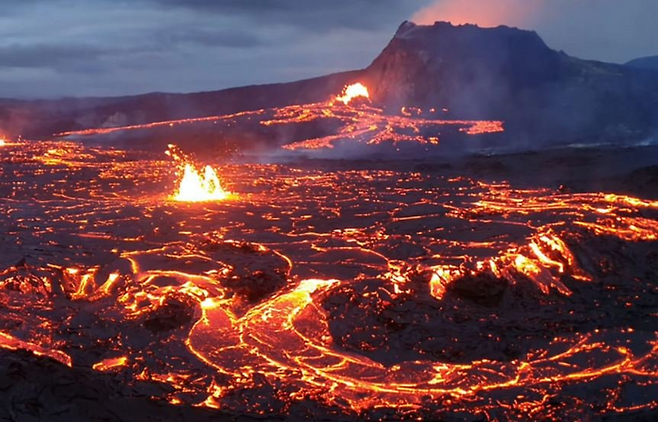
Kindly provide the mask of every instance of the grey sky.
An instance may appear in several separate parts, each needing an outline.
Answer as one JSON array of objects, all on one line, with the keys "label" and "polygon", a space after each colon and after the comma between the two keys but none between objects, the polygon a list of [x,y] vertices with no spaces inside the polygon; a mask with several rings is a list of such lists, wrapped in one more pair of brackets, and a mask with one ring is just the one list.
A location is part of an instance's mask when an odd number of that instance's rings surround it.
[{"label": "grey sky", "polygon": [[406,19],[425,22],[437,20],[474,20],[485,25],[504,23],[538,30],[551,46],[577,56],[619,62],[646,55],[658,54],[658,25],[652,24],[658,14],[658,2],[653,0],[260,0],[2,0],[0,12],[0,97],[100,96],[134,94],[153,91],[186,92],[217,89],[248,84],[288,81],[367,66],[388,42],[399,24]]}]

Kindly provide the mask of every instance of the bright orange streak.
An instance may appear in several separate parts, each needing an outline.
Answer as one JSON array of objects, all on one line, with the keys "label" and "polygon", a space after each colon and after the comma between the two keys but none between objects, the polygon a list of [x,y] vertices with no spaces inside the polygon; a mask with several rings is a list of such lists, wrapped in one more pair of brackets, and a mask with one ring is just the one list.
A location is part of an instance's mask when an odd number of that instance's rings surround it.
[{"label": "bright orange streak", "polygon": [[564,272],[564,265],[561,263],[551,259],[547,256],[541,251],[536,243],[532,242],[531,241],[530,246],[532,250],[535,255],[540,261],[548,266],[552,266],[557,267],[559,272],[562,273]]},{"label": "bright orange streak", "polygon": [[123,367],[127,364],[128,359],[124,356],[121,357],[105,359],[97,363],[92,366],[93,369],[99,371],[104,372]]},{"label": "bright orange streak", "polygon": [[11,350],[27,350],[38,356],[46,356],[58,361],[63,364],[72,367],[72,362],[71,357],[62,351],[43,347],[33,343],[23,341],[7,333],[0,331],[0,348]]}]

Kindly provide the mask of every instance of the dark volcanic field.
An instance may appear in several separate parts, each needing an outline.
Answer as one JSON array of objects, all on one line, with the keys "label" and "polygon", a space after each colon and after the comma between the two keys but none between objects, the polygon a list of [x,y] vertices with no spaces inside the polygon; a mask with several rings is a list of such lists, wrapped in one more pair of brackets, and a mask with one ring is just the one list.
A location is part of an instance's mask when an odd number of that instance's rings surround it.
[{"label": "dark volcanic field", "polygon": [[[655,420],[658,403],[656,328],[658,297],[658,147],[565,149],[500,155],[424,160],[291,160],[275,164],[231,163],[216,167],[225,187],[237,195],[224,203],[182,204],[169,200],[176,187],[176,166],[162,154],[114,150],[67,142],[23,143],[1,148],[0,194],[3,209],[0,254],[0,330],[4,347],[0,353],[0,418],[15,421],[72,420],[144,421],[155,420],[435,420]],[[59,363],[69,356],[73,367]],[[112,366],[118,356],[126,362]]]}]

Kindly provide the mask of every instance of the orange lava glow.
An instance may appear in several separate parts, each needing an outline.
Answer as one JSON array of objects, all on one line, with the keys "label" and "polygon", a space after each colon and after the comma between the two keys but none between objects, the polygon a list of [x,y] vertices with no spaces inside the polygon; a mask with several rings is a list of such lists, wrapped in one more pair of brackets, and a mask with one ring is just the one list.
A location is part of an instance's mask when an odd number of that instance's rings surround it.
[{"label": "orange lava glow", "polygon": [[[92,147],[78,143],[46,141],[21,144],[0,176],[3,231],[0,235],[0,348],[25,350],[60,361],[116,374],[126,385],[175,404],[209,407],[260,418],[331,415],[332,419],[424,420],[472,417],[487,420],[595,420],[658,409],[658,344],[655,331],[658,224],[658,203],[652,200],[597,192],[568,193],[548,188],[519,188],[509,183],[474,179],[396,161],[394,166],[347,169],[316,161],[298,164],[246,164],[223,166],[221,173],[246,200],[211,203],[225,193],[213,168],[200,173],[182,153],[169,152],[190,175],[176,195],[201,200],[211,191],[212,200],[202,206],[182,206],[162,199],[161,187],[171,180],[171,162],[160,155]],[[139,390],[145,381],[166,387]],[[353,113],[372,113],[365,107]]]},{"label": "orange lava glow", "polygon": [[348,105],[353,99],[358,98],[362,98],[369,99],[370,97],[367,87],[360,83],[355,83],[345,87],[342,94],[335,99],[340,102],[346,105]]},{"label": "orange lava glow", "polygon": [[334,134],[319,138],[313,138],[284,145],[282,148],[288,150],[308,150],[331,149],[341,142],[353,142],[371,146],[389,143],[396,145],[403,143],[414,143],[427,146],[440,145],[440,138],[434,133],[442,128],[448,129],[452,128],[467,135],[478,135],[504,132],[504,124],[500,121],[480,121],[435,119],[413,116],[385,114],[382,109],[365,105],[350,108],[346,111],[341,107],[335,107],[328,103],[320,103],[301,106],[291,106],[278,110],[273,119],[261,122],[266,126],[316,121],[322,119],[337,119],[343,122],[343,126]]},{"label": "orange lava glow", "polygon": [[38,356],[43,356],[48,357],[70,367],[72,366],[71,358],[65,353],[61,351],[47,347],[43,347],[33,343],[21,340],[9,334],[0,331],[0,347],[11,350],[17,350],[19,349],[26,350]]},{"label": "orange lava glow", "polygon": [[93,369],[102,372],[107,372],[114,371],[118,370],[126,365],[128,360],[125,356],[124,357],[112,358],[105,359],[91,366]]},{"label": "orange lava glow", "polygon": [[201,173],[175,145],[170,144],[166,154],[174,159],[182,170],[183,174],[176,192],[172,197],[173,201],[186,202],[202,202],[221,201],[229,198],[230,194],[222,188],[219,178],[214,168],[208,164]]},{"label": "orange lava glow", "polygon": [[226,199],[230,195],[221,186],[219,179],[214,169],[210,165],[205,166],[203,174],[197,171],[192,164],[187,163],[184,167],[184,173],[177,192],[173,197],[174,201],[187,202],[196,202],[219,201]]},{"label": "orange lava glow", "polygon": [[447,135],[463,138],[504,132],[504,122],[497,120],[467,120],[438,118],[436,107],[425,110],[413,107],[402,107],[399,114],[392,114],[371,103],[368,88],[359,82],[346,87],[341,95],[323,102],[294,105],[278,108],[256,110],[226,115],[181,119],[118,127],[88,129],[55,134],[56,137],[74,137],[101,136],[124,131],[146,131],[159,129],[174,128],[180,125],[199,125],[220,124],[229,127],[239,121],[254,122],[265,127],[274,127],[314,122],[325,122],[329,125],[339,125],[332,134],[316,138],[311,136],[306,139],[271,146],[289,151],[314,151],[326,149],[333,149],[338,145],[346,143],[356,143],[368,146],[391,144],[397,148],[401,143],[418,144],[427,150],[432,147],[440,146],[442,136]]}]

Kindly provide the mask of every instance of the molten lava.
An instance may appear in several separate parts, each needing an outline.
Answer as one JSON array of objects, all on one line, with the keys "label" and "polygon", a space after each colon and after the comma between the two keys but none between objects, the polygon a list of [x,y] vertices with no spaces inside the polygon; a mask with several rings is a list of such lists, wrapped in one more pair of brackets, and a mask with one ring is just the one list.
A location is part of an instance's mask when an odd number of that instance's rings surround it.
[{"label": "molten lava", "polygon": [[184,166],[184,173],[177,192],[173,197],[174,200],[182,202],[195,202],[218,201],[228,199],[229,193],[224,190],[221,185],[218,177],[214,169],[210,165],[205,166],[203,175],[191,164],[187,163]]},{"label": "molten lava", "polygon": [[[271,139],[273,149],[280,148],[290,151],[305,151],[324,149],[333,149],[337,145],[349,142],[372,146],[391,144],[399,150],[398,143],[421,144],[425,150],[440,146],[440,137],[445,135],[462,139],[470,137],[504,132],[504,122],[495,120],[465,120],[461,119],[447,120],[442,113],[447,113],[448,109],[443,109],[439,112],[435,107],[425,110],[413,107],[403,107],[399,115],[391,114],[369,103],[370,97],[368,88],[359,82],[345,87],[341,95],[322,102],[291,105],[284,107],[247,111],[231,114],[162,121],[119,127],[89,129],[59,133],[53,136],[59,137],[102,136],[118,132],[178,130],[178,126],[197,125],[201,128],[211,126],[220,133],[226,129],[244,124],[248,125],[255,124],[266,127],[272,127],[314,122],[319,123],[327,123],[328,128],[336,124],[336,129],[329,134],[324,134],[320,137],[313,137],[314,131],[307,133],[304,139],[291,141],[286,137],[275,137]],[[277,143],[274,138],[282,139],[288,143]]]},{"label": "molten lava", "polygon": [[[223,170],[238,190],[250,193],[249,201],[230,201],[219,207],[180,207],[160,201],[158,188],[167,180],[170,163],[130,152],[91,147],[75,143],[22,143],[0,177],[4,232],[0,232],[0,348],[26,350],[72,365],[86,365],[98,371],[119,374],[129,387],[145,381],[167,384],[167,392],[153,394],[172,403],[213,407],[265,417],[327,407],[346,419],[356,414],[368,419],[439,419],[443,414],[486,415],[490,420],[523,419],[554,420],[589,419],[658,409],[658,347],[655,334],[658,219],[658,201],[599,193],[560,193],[550,189],[516,189],[508,183],[489,183],[410,168],[353,170],[256,164],[232,166]],[[177,198],[198,201],[227,197],[212,167],[199,173],[184,154],[172,147],[171,154],[186,171]]]},{"label": "molten lava", "polygon": [[336,100],[343,103],[343,104],[348,105],[353,99],[358,98],[370,99],[369,92],[367,87],[360,83],[356,83],[345,87],[341,96],[336,97]]},{"label": "molten lava", "polygon": [[[475,418],[493,420],[587,420],[658,409],[658,344],[656,340],[658,257],[658,201],[601,193],[567,193],[546,188],[518,189],[508,182],[477,181],[451,169],[406,161],[357,169],[316,162],[287,165],[243,164],[222,169],[237,191],[249,193],[249,200],[185,207],[161,201],[160,189],[171,172],[158,153],[151,156],[69,142],[37,142],[19,145],[0,173],[1,222],[0,241],[0,346],[52,357],[67,365],[86,365],[100,372],[119,373],[129,387],[147,380],[169,386],[151,394],[172,403],[220,408],[230,412],[277,417],[281,415],[355,417],[383,420]],[[290,149],[330,148],[346,139],[370,145],[386,142],[439,143],[430,132],[450,126],[469,135],[503,131],[503,122],[436,120],[432,111],[405,109],[395,117],[367,104],[345,106],[366,88],[348,88],[337,100],[222,116],[86,131],[80,135],[252,118],[262,126],[294,124],[328,118],[343,125],[329,136],[284,145]],[[174,201],[217,201],[229,197],[211,165],[201,171],[173,145],[169,152],[183,173]]]},{"label": "molten lava", "polygon": [[0,139],[0,147],[5,146],[7,145],[7,141],[5,139],[1,138]]}]

